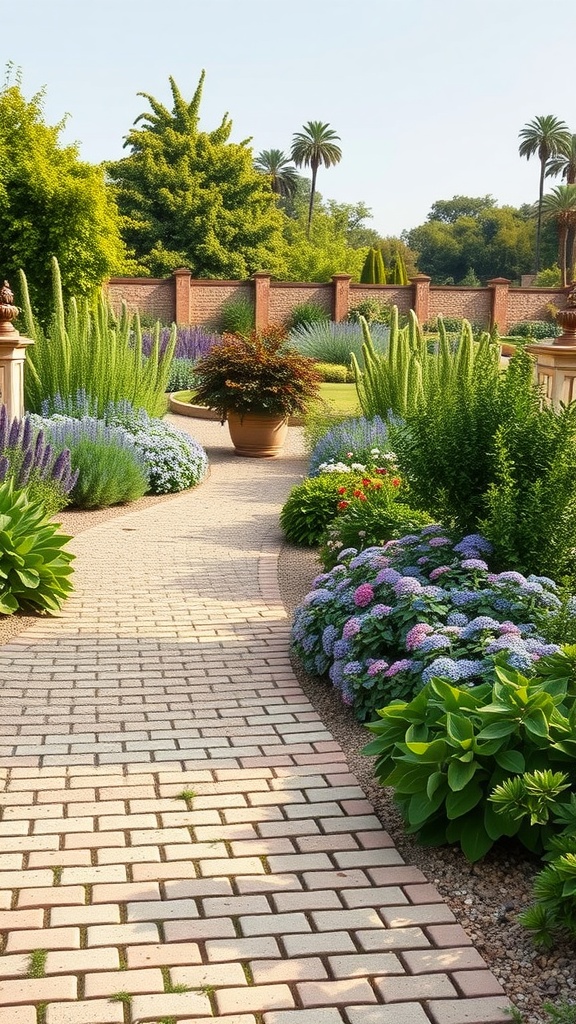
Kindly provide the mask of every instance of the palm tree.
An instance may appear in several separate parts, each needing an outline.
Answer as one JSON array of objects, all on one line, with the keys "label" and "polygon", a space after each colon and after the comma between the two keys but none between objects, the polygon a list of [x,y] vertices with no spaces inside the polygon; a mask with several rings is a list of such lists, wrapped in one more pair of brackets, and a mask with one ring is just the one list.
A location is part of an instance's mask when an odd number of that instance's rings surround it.
[{"label": "palm tree", "polygon": [[[555,177],[559,175],[565,179],[567,185],[576,184],[576,134],[572,134],[568,148],[563,154],[553,158],[549,161],[546,176]],[[568,253],[574,253],[576,241],[576,225],[569,227],[567,242],[567,249]]]},{"label": "palm tree", "polygon": [[307,235],[309,238],[316,186],[316,179],[319,166],[323,164],[327,168],[339,163],[342,153],[340,147],[334,143],[341,138],[328,125],[319,121],[309,121],[304,127],[302,132],[295,133],[293,137],[291,156],[297,167],[310,166],[312,171],[312,179],[307,226]]},{"label": "palm tree", "polygon": [[570,146],[570,133],[567,125],[552,115],[546,115],[534,118],[523,127],[519,134],[520,143],[519,150],[520,157],[524,156],[529,160],[532,155],[537,154],[540,161],[540,175],[535,259],[535,269],[538,274],[540,261],[540,247],[542,216],[542,208],[544,189],[544,180],[550,159],[565,153]]},{"label": "palm tree", "polygon": [[569,246],[568,241],[570,229],[576,227],[576,184],[558,185],[551,192],[543,197],[542,212],[544,219],[551,219],[556,222],[558,231],[558,261],[561,271],[563,288],[568,284],[572,274],[575,256],[573,242]]},{"label": "palm tree", "polygon": [[270,177],[272,190],[279,196],[283,198],[291,198],[295,193],[298,181],[298,175],[295,168],[290,165],[290,158],[280,149],[263,150],[255,159],[254,165],[257,170]]}]

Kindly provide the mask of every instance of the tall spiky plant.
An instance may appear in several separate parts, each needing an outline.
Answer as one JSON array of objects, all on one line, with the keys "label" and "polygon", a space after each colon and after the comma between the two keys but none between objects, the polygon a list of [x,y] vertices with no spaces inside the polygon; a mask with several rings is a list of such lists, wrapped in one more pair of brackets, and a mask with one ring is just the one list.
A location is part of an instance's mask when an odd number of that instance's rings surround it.
[{"label": "tall spiky plant", "polygon": [[166,409],[165,392],[176,342],[176,327],[172,329],[170,340],[162,352],[160,341],[160,324],[155,330],[149,355],[144,356],[139,318],[129,315],[125,307],[117,323],[103,294],[95,302],[71,300],[67,313],[64,308],[58,262],[52,259],[54,311],[51,323],[45,332],[37,325],[30,303],[26,276],[20,271],[20,280],[26,333],[36,342],[29,350],[25,380],[25,403],[28,411],[41,412],[42,402],[57,395],[66,400],[82,389],[91,397],[94,415],[102,415],[108,403],[127,399],[135,408],[143,408],[152,416],[161,415]]}]

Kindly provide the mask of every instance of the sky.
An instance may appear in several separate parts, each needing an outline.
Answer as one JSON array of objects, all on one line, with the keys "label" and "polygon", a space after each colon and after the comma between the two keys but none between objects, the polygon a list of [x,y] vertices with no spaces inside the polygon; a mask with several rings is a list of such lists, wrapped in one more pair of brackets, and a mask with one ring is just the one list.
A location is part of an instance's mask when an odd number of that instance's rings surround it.
[{"label": "sky", "polygon": [[142,91],[171,108],[170,75],[186,99],[192,98],[203,68],[206,72],[199,127],[212,131],[228,111],[233,121],[232,142],[251,137],[254,154],[273,147],[289,152],[293,135],[310,119],[328,123],[341,138],[342,159],[338,166],[319,170],[317,186],[324,198],[347,203],[365,202],[374,216],[365,223],[387,237],[423,223],[434,201],[458,195],[492,195],[500,206],[537,201],[539,161],[518,156],[518,131],[535,116],[553,114],[576,132],[576,3],[572,0],[445,0],[294,0],[283,3],[255,0],[0,0],[0,59],[4,76],[20,69],[22,90],[27,99],[43,88],[45,121],[54,125],[68,115],[61,142],[78,142],[81,158],[93,163],[125,156],[124,139],[136,117],[150,109]]}]

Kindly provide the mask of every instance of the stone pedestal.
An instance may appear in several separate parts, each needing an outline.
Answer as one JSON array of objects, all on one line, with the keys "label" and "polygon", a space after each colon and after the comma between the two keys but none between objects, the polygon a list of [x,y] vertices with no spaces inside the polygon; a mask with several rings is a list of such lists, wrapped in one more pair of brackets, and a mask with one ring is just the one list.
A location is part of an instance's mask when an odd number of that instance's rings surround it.
[{"label": "stone pedestal", "polygon": [[4,284],[0,291],[0,402],[6,406],[9,419],[16,417],[21,418],[24,413],[24,367],[27,347],[33,344],[32,340],[21,336],[12,323],[20,311],[13,303],[13,296],[8,282],[4,280]]},{"label": "stone pedestal", "polygon": [[543,387],[546,400],[557,408],[561,403],[566,404],[576,400],[576,345],[561,345],[554,343],[536,345],[527,345],[526,350],[535,357],[537,362],[536,369],[537,380]]}]

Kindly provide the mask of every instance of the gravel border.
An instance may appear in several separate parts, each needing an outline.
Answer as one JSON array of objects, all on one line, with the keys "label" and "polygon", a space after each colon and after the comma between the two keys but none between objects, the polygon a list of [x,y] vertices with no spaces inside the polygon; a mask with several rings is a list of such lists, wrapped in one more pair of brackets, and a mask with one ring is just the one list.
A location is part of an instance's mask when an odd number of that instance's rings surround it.
[{"label": "gravel border", "polygon": [[[451,847],[429,848],[419,846],[405,833],[390,791],[379,786],[373,776],[371,760],[362,756],[361,751],[370,736],[362,725],[357,722],[327,683],[305,673],[298,661],[293,659],[294,672],[306,695],[346,754],[351,768],[383,824],[407,862],[419,868],[437,888],[513,1002],[523,1011],[525,1024],[545,1024],[549,1019],[541,1007],[548,1001],[567,1000],[576,1002],[576,942],[544,952],[535,949],[526,931],[516,922],[517,914],[531,902],[531,882],[540,865],[515,844],[503,842],[479,864],[470,865],[460,852]],[[315,551],[286,544],[281,548],[278,564],[278,578],[284,608],[290,616],[310,588],[312,580],[321,568]],[[64,532],[73,536],[116,517],[138,511],[179,495],[145,496],[129,505],[91,511],[63,511],[56,517]],[[0,644],[6,643],[38,621],[39,616],[17,614],[0,618]]]}]

